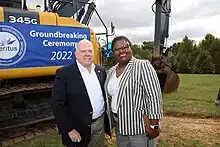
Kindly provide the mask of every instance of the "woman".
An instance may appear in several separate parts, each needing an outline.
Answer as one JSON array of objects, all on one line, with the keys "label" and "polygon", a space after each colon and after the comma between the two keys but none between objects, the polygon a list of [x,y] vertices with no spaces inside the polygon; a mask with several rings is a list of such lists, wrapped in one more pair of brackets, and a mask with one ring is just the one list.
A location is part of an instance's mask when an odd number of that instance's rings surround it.
[{"label": "woman", "polygon": [[127,37],[123,36],[118,36],[113,39],[112,43],[112,47],[117,64],[111,68],[108,74],[105,85],[106,94],[108,98],[108,105],[107,107],[110,113],[111,123],[116,131],[116,141],[118,147],[141,147],[156,146],[154,138],[159,136],[159,120],[163,117],[162,110],[162,96],[159,82],[157,76],[156,72],[151,64],[148,60],[139,60],[132,56],[131,43]]}]

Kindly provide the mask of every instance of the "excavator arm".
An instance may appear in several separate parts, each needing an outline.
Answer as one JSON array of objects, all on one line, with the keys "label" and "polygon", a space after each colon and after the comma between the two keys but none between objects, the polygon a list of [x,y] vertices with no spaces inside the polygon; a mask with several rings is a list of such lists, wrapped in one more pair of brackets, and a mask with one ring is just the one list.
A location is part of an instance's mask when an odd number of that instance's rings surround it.
[{"label": "excavator arm", "polygon": [[[91,18],[96,7],[95,2],[95,0],[44,0],[44,11],[57,13],[59,16],[66,17],[71,17],[75,19],[81,23],[82,24],[88,25],[91,20]],[[3,0],[1,1],[0,2],[0,6],[4,6],[14,8],[20,9],[27,10],[27,5],[26,0]]]},{"label": "excavator arm", "polygon": [[[169,61],[168,53],[171,49],[172,47],[167,48],[165,44],[165,40],[169,37],[169,21],[171,9],[171,0],[156,0],[154,4],[152,6],[152,10],[155,14],[155,28],[154,43],[154,47],[152,60],[152,64],[156,71],[160,82],[161,90],[165,93],[169,93],[174,91],[178,88],[179,84],[180,81],[178,76],[172,69],[172,65],[170,59]],[[155,4],[156,9],[154,11],[153,7]]]},{"label": "excavator arm", "polygon": [[[153,56],[155,57],[159,57],[160,55],[164,53],[165,45],[165,41],[169,36],[169,21],[171,10],[171,0],[156,0],[156,1],[152,6],[152,10],[155,14],[155,34],[154,38],[155,48]],[[153,6],[155,5],[156,6],[156,10],[154,10]]]}]

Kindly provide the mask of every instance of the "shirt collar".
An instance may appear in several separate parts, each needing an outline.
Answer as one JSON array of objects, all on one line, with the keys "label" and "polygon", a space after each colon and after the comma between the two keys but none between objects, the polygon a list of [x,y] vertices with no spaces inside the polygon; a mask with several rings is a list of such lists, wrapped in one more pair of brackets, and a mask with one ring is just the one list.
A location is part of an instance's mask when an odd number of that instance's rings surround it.
[{"label": "shirt collar", "polygon": [[[132,55],[131,59],[130,60],[126,66],[128,65],[132,65],[134,61],[136,58]],[[118,62],[115,66],[115,69],[118,67],[119,63]]]},{"label": "shirt collar", "polygon": [[[79,62],[77,59],[76,61],[79,68],[80,72],[86,72],[87,71],[88,73],[88,69],[86,68],[80,63]],[[95,69],[95,65],[96,64],[92,63],[91,71],[94,71]]]}]

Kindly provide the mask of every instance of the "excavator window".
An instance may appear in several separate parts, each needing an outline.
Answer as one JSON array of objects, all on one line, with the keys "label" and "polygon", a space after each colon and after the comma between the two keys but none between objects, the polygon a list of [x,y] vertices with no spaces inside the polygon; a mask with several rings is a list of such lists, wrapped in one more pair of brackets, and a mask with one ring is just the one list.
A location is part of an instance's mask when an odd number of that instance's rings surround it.
[{"label": "excavator window", "polygon": [[26,1],[23,1],[24,3],[22,7],[22,0],[3,0],[1,1],[0,2],[0,6],[9,7],[21,9],[27,10],[27,6],[25,2]]}]

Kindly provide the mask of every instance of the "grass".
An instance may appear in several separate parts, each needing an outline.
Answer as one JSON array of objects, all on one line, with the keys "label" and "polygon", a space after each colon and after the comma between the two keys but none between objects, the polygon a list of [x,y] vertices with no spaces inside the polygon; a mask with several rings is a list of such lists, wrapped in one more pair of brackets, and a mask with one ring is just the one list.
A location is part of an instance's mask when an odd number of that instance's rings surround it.
[{"label": "grass", "polygon": [[199,75],[181,74],[180,76],[180,80],[181,82],[179,88],[176,92],[169,94],[164,94],[164,101],[163,99],[164,106],[164,110],[166,114],[171,114],[182,115],[180,114],[186,115],[190,115],[202,117],[216,116],[220,118],[220,109],[216,108],[214,104],[215,98],[216,100],[217,93],[220,87],[220,75]]},{"label": "grass", "polygon": [[[169,94],[164,94],[164,110],[165,116],[162,122],[162,132],[158,140],[158,147],[215,147],[220,146],[220,108],[214,105],[214,101],[215,101],[218,90],[220,87],[220,75],[201,75],[179,74],[181,81],[179,88],[176,92]],[[54,131],[46,135],[33,140],[27,141],[19,144],[15,147],[62,147],[61,140],[57,134],[58,133]],[[106,143],[106,147],[116,147],[114,139],[111,143]],[[211,117],[209,116],[214,116],[219,119],[200,119],[202,118]],[[179,117],[172,117],[177,116]]]}]

